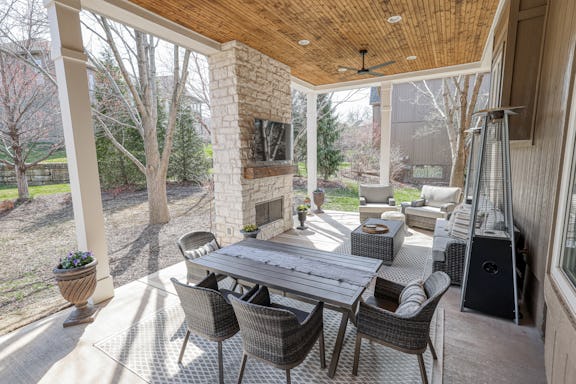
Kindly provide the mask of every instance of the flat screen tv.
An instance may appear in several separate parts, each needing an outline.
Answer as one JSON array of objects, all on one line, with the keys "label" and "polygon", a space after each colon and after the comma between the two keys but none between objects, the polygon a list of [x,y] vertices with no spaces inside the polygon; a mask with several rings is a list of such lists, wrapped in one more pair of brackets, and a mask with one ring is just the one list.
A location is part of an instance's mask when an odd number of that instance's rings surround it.
[{"label": "flat screen tv", "polygon": [[261,119],[255,119],[254,125],[255,129],[254,134],[254,139],[252,151],[252,160],[256,162],[281,162],[283,163],[292,161],[292,128],[290,124]]}]

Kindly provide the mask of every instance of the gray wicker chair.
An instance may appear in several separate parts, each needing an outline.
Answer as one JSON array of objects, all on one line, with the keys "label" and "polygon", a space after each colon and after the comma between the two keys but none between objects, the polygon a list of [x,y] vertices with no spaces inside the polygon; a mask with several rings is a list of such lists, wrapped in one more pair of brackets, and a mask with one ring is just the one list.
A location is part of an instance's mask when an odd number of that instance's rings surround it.
[{"label": "gray wicker chair", "polygon": [[323,327],[323,303],[319,302],[310,313],[270,302],[269,294],[266,287],[262,287],[246,302],[233,298],[229,298],[238,319],[243,345],[243,356],[237,383],[241,384],[248,356],[262,360],[277,368],[284,369],[286,374],[286,383],[290,383],[290,369],[298,365],[304,360],[318,339],[319,341],[321,368],[325,368],[324,340]]},{"label": "gray wicker chair", "polygon": [[[190,232],[183,235],[177,240],[177,244],[185,260],[187,269],[187,282],[191,283],[199,279],[204,271],[200,270],[199,267],[191,261],[195,258],[191,252],[213,241],[214,241],[219,249],[221,247],[213,233],[204,231],[196,231],[194,232]],[[228,276],[222,275],[217,275],[218,282],[224,279]],[[237,282],[235,278],[231,289],[234,290]],[[207,270],[205,273],[208,274]]]},{"label": "gray wicker chair", "polygon": [[365,302],[360,302],[357,318],[357,333],[352,374],[357,376],[361,343],[363,337],[406,353],[417,355],[423,384],[428,383],[423,357],[425,350],[429,346],[434,359],[438,359],[429,335],[430,323],[439,301],[450,285],[450,278],[446,273],[439,271],[434,273],[423,283],[427,298],[413,315],[409,316],[398,315],[392,312],[397,305],[399,296],[405,286],[377,277],[374,295]]},{"label": "gray wicker chair", "polygon": [[[219,288],[216,276],[212,272],[195,286],[186,285],[173,278],[171,280],[179,296],[186,320],[187,330],[177,363],[180,363],[182,359],[190,334],[193,333],[204,338],[218,343],[218,352],[219,374],[220,383],[223,383],[223,370],[222,341],[234,336],[240,329],[233,309],[228,301],[228,297],[240,297],[239,293]],[[259,288],[256,286],[242,296],[242,300],[249,298]]]}]

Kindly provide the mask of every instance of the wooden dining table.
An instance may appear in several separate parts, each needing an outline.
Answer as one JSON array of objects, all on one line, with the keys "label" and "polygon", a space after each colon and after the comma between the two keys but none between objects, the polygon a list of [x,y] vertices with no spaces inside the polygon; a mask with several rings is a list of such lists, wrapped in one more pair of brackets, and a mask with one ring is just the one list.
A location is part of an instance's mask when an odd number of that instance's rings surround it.
[{"label": "wooden dining table", "polygon": [[334,377],[337,367],[348,321],[354,313],[362,294],[382,264],[381,260],[314,249],[270,241],[253,239],[245,240],[212,252],[193,261],[204,269],[275,289],[310,300],[323,302],[330,308],[342,313],[341,320],[328,373],[329,378]]}]

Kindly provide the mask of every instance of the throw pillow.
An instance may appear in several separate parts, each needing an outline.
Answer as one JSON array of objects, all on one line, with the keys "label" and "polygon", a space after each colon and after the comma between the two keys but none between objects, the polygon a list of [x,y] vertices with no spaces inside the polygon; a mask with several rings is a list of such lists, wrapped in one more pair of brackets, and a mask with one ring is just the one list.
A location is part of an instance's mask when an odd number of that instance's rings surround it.
[{"label": "throw pillow", "polygon": [[[415,280],[408,283],[401,292],[399,296],[399,303],[405,302],[407,298],[413,294],[423,292],[423,281],[419,279]],[[424,292],[424,297],[426,297],[425,293]]]},{"label": "throw pillow", "polygon": [[414,207],[423,207],[425,204],[425,199],[419,199],[411,202],[411,206]]},{"label": "throw pillow", "polygon": [[400,304],[395,312],[398,315],[407,317],[412,315],[416,313],[420,308],[423,303],[427,300],[427,296],[422,285],[422,281],[417,280],[410,283],[406,286],[400,295]]}]

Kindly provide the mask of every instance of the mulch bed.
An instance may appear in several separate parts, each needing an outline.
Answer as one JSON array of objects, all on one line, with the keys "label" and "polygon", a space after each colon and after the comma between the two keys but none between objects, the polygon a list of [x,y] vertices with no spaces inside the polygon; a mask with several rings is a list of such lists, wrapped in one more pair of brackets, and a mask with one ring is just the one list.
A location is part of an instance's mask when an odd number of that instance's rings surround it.
[{"label": "mulch bed", "polygon": [[[71,198],[69,193],[38,197],[0,215],[0,329],[0,335],[59,310],[67,305],[58,292],[52,273],[59,259],[69,251],[77,248]],[[182,257],[176,245],[176,240],[181,234],[193,230],[211,230],[211,198],[207,189],[195,186],[179,185],[169,185],[168,196],[171,219],[168,224],[148,225],[147,191],[135,191],[102,193],[111,272],[115,287],[123,285],[181,261]]]}]

